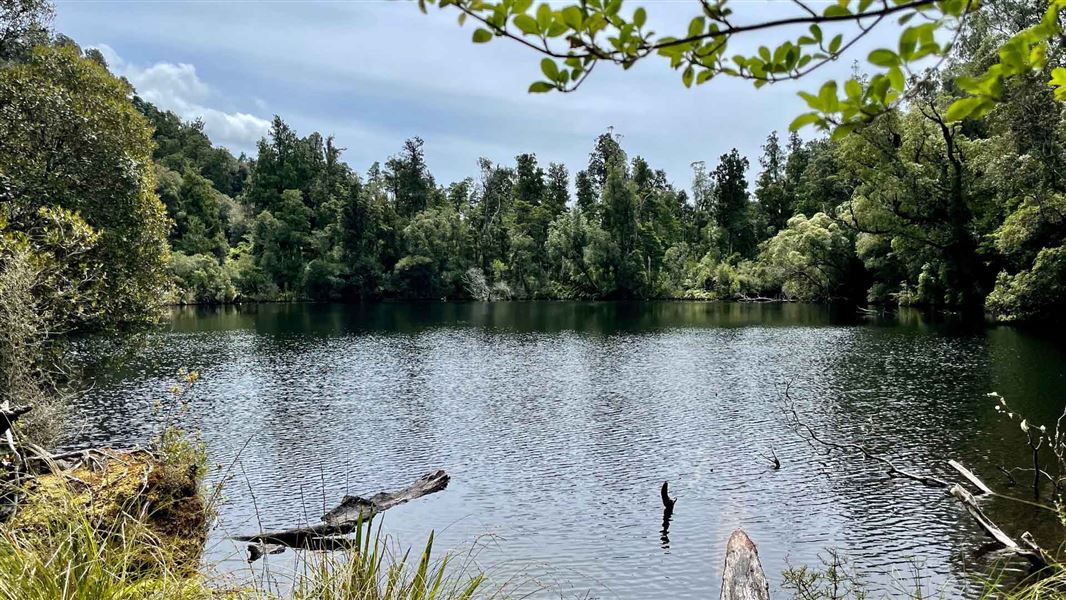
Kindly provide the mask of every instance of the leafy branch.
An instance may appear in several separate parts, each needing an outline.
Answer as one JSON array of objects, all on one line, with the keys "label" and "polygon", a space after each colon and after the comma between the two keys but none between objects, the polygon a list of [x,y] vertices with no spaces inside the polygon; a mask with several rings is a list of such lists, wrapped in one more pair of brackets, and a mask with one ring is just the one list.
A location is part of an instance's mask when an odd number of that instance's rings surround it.
[{"label": "leafy branch", "polygon": [[[469,20],[478,23],[471,40],[484,44],[496,38],[507,38],[543,55],[540,66],[544,79],[531,83],[529,92],[573,92],[583,84],[600,61],[628,68],[654,54],[667,59],[673,69],[680,71],[684,86],[702,85],[721,75],[752,81],[757,89],[768,83],[803,78],[828,63],[838,59],[889,17],[903,27],[896,49],[880,48],[868,54],[867,61],[875,70],[868,79],[850,78],[841,84],[828,80],[814,93],[799,93],[811,110],[798,116],[789,127],[793,130],[812,125],[840,136],[907,100],[908,77],[916,78],[916,66],[929,57],[947,58],[969,15],[980,8],[979,0],[839,0],[819,11],[803,0],[791,0],[799,11],[797,15],[745,24],[734,23],[728,0],[700,0],[700,10],[681,35],[661,36],[647,27],[647,9],[638,6],[629,16],[623,15],[623,0],[583,0],[557,8],[530,0],[417,0],[423,12],[430,5],[459,10],[460,25]],[[949,121],[980,117],[1001,100],[1004,79],[1046,67],[1048,41],[1061,32],[1060,13],[1066,10],[1066,0],[1049,0],[1042,22],[1013,36],[999,50],[999,61],[980,76],[959,78],[958,84],[968,95],[954,102],[945,115]],[[728,55],[730,41],[753,33],[805,25],[806,31],[773,47],[762,45],[753,53]],[[1059,100],[1066,100],[1066,69],[1057,67],[1050,82]],[[822,25],[854,25],[852,32],[826,35]]]}]

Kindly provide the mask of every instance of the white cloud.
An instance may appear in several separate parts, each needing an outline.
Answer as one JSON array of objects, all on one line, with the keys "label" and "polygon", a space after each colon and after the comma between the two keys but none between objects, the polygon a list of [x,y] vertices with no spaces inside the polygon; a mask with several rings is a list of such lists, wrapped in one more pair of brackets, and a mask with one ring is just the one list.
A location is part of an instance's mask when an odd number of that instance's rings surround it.
[{"label": "white cloud", "polygon": [[[185,120],[202,119],[207,134],[214,143],[222,145],[236,152],[252,150],[259,139],[265,135],[270,126],[270,121],[252,114],[238,111],[228,112],[208,105],[212,99],[212,90],[197,74],[195,66],[191,64],[161,62],[145,67],[125,61],[112,47],[101,43],[98,48],[104,56],[113,72],[128,79],[141,97],[163,109],[172,111]],[[256,103],[262,109],[264,105]]]}]

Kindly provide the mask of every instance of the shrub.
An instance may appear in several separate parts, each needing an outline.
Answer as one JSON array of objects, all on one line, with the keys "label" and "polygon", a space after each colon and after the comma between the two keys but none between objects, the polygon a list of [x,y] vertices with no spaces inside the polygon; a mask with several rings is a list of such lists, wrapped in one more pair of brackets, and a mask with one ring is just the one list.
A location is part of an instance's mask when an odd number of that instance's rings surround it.
[{"label": "shrub", "polygon": [[1031,269],[1012,275],[1005,273],[999,274],[995,287],[986,300],[986,306],[992,315],[1001,320],[1008,321],[1057,317],[1061,309],[1066,306],[1066,245],[1055,248],[1045,248],[1038,253]]},{"label": "shrub", "polygon": [[205,254],[186,255],[180,252],[174,252],[171,257],[171,268],[175,281],[175,302],[181,304],[213,304],[234,302],[237,298],[237,291],[227,272],[214,256]]}]

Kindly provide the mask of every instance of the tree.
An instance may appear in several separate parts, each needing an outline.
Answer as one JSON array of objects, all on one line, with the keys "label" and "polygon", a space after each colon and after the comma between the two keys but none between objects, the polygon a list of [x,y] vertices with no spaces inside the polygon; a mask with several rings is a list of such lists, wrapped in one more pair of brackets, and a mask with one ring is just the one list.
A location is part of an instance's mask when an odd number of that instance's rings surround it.
[{"label": "tree", "polygon": [[397,212],[400,216],[409,218],[415,214],[429,207],[431,195],[436,186],[425,162],[423,149],[424,143],[421,138],[415,137],[405,141],[403,149],[400,154],[394,156],[386,162],[384,177],[396,205]]},{"label": "tree", "polygon": [[256,219],[253,238],[257,264],[282,293],[293,294],[302,286],[304,269],[307,261],[306,252],[310,248],[311,236],[311,210],[304,204],[300,190],[285,190],[276,204],[274,211],[263,211]]},{"label": "tree", "polygon": [[794,213],[794,202],[787,185],[786,174],[787,158],[780,144],[776,130],[768,136],[763,148],[763,154],[759,160],[761,170],[756,183],[755,197],[758,203],[758,239],[762,240],[772,236],[785,227],[789,219]]},{"label": "tree", "polygon": [[148,120],[154,129],[152,138],[155,143],[153,158],[157,164],[179,173],[191,170],[210,181],[216,190],[228,196],[234,196],[242,191],[250,174],[248,161],[240,161],[224,148],[213,146],[208,136],[203,132],[203,121],[184,122],[173,112],[160,110],[151,103],[135,95],[132,103]]},{"label": "tree", "polygon": [[586,172],[590,182],[592,191],[596,196],[600,195],[612,170],[616,169],[620,170],[622,177],[628,177],[627,168],[627,158],[619,142],[620,136],[614,133],[613,128],[609,128],[608,131],[598,136],[595,143],[594,150],[590,153],[588,165]]},{"label": "tree", "polygon": [[381,263],[381,247],[385,224],[385,208],[382,196],[376,193],[373,183],[364,186],[355,180],[341,206],[338,215],[339,243],[339,260],[346,283],[346,294],[360,298],[366,298],[377,294],[382,283],[384,267]]},{"label": "tree", "polygon": [[51,444],[62,431],[62,402],[55,393],[56,344],[61,336],[85,325],[116,318],[105,313],[108,290],[105,284],[101,265],[93,259],[93,250],[100,240],[100,235],[74,212],[58,207],[43,206],[17,229],[9,228],[9,211],[12,207],[11,198],[0,196],[0,324],[0,403],[7,405],[29,405],[34,408],[26,418],[21,433],[37,444]]},{"label": "tree", "polygon": [[463,292],[462,279],[469,266],[465,258],[466,227],[457,213],[448,207],[441,207],[420,212],[403,231],[403,241],[407,254],[395,265],[394,274],[396,289],[406,297],[425,299],[436,299],[457,295]]},{"label": "tree", "polygon": [[845,286],[858,284],[861,291],[861,266],[856,259],[852,234],[847,228],[824,213],[818,213],[809,219],[802,215],[797,215],[789,220],[786,228],[764,243],[760,251],[759,262],[769,271],[769,277],[780,285],[783,292],[793,298],[805,301],[828,301],[847,296]]},{"label": "tree", "polygon": [[616,163],[610,170],[604,185],[602,195],[602,227],[611,241],[610,258],[608,263],[615,289],[609,294],[627,298],[640,296],[646,283],[643,276],[642,262],[638,246],[639,240],[637,219],[636,190],[634,184],[626,178],[623,170]]},{"label": "tree", "polygon": [[[983,222],[982,208],[987,198],[975,173],[976,149],[958,124],[948,123],[941,113],[943,101],[930,94],[906,116],[882,119],[847,141],[845,154],[852,167],[859,171],[863,182],[842,209],[841,217],[856,231],[889,241],[892,259],[905,274],[909,285],[919,287],[917,302],[979,308],[995,274],[985,266],[984,250],[979,247],[981,229],[991,233]],[[864,241],[865,258],[876,260],[883,251],[870,252],[878,247]]]},{"label": "tree", "polygon": [[707,171],[704,161],[696,161],[691,164],[693,171],[693,177],[691,187],[693,195],[693,207],[685,240],[692,244],[696,244],[701,253],[710,250],[701,243],[705,240],[704,229],[715,220],[716,208],[716,193],[714,180]]},{"label": "tree", "polygon": [[577,208],[588,214],[594,214],[596,209],[597,197],[591,178],[586,170],[582,170],[577,173],[575,180]]},{"label": "tree", "polygon": [[601,297],[615,289],[609,266],[611,243],[607,234],[593,222],[588,220],[581,210],[577,209],[563,214],[551,224],[546,249],[558,290],[556,294],[563,297],[596,298]]},{"label": "tree", "polygon": [[481,176],[477,188],[474,205],[470,213],[470,221],[474,230],[475,244],[475,261],[486,271],[490,271],[493,261],[504,260],[507,254],[508,236],[505,217],[513,210],[514,192],[514,174],[511,169],[494,164],[487,159],[483,158],[478,161],[481,168]]},{"label": "tree", "polygon": [[549,166],[547,174],[548,179],[545,200],[544,204],[553,220],[568,209],[570,199],[569,190],[569,174],[565,165],[552,162]]},{"label": "tree", "polygon": [[[551,6],[543,3],[535,9],[531,0],[418,0],[423,10],[433,3],[461,11],[460,23],[468,18],[478,23],[473,35],[474,43],[486,43],[497,37],[511,39],[543,55],[541,70],[546,79],[532,83],[529,92],[570,91],[578,88],[601,61],[628,68],[654,54],[666,58],[672,68],[680,70],[684,86],[701,85],[721,76],[751,80],[757,88],[771,82],[802,78],[843,55],[853,45],[883,23],[899,23],[899,49],[879,48],[866,57],[873,73],[864,85],[858,76],[839,84],[830,79],[815,94],[800,92],[811,110],[792,121],[791,130],[812,124],[841,136],[903,103],[909,93],[906,76],[918,69],[923,58],[951,56],[952,42],[965,27],[969,16],[978,9],[970,0],[903,0],[892,3],[844,0],[817,11],[808,1],[796,0],[794,14],[747,23],[736,19],[727,0],[702,1],[685,31],[661,37],[647,24],[648,10],[639,6],[628,16],[622,13],[622,1],[604,2],[597,0]],[[1049,0],[1037,23],[1002,42],[997,61],[978,75],[956,80],[965,96],[954,101],[945,113],[948,121],[985,116],[997,103],[1006,80],[1046,68],[1048,42],[1060,34],[1059,13],[1066,8],[1066,0]],[[730,51],[730,42],[770,31],[790,31],[803,30],[780,43],[739,54]],[[1059,99],[1066,99],[1066,66],[1054,69],[1050,83]],[[853,29],[827,37],[821,25],[850,25]]]},{"label": "tree", "polygon": [[0,62],[15,60],[24,60],[33,46],[46,43],[49,35],[49,28],[54,16],[54,6],[47,0],[1,0],[0,5]]},{"label": "tree", "polygon": [[745,176],[749,163],[735,148],[728,153],[721,156],[719,164],[712,173],[715,189],[715,208],[714,215],[717,226],[725,233],[723,252],[727,255],[737,253],[749,257],[755,249],[755,233],[751,215],[751,209]]},{"label": "tree", "polygon": [[83,57],[75,46],[55,47],[35,47],[27,62],[0,68],[0,167],[7,190],[8,228],[26,232],[41,208],[54,207],[77,212],[88,226],[100,232],[99,242],[89,251],[92,262],[100,265],[106,293],[101,296],[100,322],[142,321],[154,318],[169,282],[167,232],[169,226],[164,207],[155,192],[154,171],[151,160],[151,129],[129,100],[132,91],[128,84],[111,76],[104,67]]}]

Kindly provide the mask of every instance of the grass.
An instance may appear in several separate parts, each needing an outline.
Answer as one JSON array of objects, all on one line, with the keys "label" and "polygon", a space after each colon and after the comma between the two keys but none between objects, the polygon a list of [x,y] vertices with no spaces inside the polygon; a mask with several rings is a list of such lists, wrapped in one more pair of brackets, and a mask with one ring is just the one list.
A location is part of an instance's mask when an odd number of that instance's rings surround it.
[{"label": "grass", "polygon": [[[486,592],[486,577],[468,564],[454,564],[449,555],[434,561],[432,533],[420,554],[413,558],[408,550],[400,556],[388,548],[380,529],[360,528],[349,549],[334,553],[307,553],[285,594],[250,586],[234,587],[200,573],[198,552],[191,556],[188,539],[177,533],[187,526],[189,517],[158,501],[158,493],[147,487],[137,493],[154,499],[133,500],[113,491],[132,481],[145,481],[140,470],[120,480],[107,476],[107,469],[92,480],[87,473],[79,473],[69,480],[51,479],[29,491],[29,504],[0,530],[0,600],[467,600],[497,596]],[[193,539],[202,549],[203,539]],[[178,524],[168,523],[177,516]]]},{"label": "grass", "polygon": [[172,568],[176,563],[173,553],[143,520],[128,515],[102,530],[75,500],[71,499],[55,507],[47,520],[40,522],[38,527],[6,530],[0,535],[0,600],[104,600],[195,599],[211,597],[197,576]]},{"label": "grass", "polygon": [[357,529],[351,550],[335,553],[311,553],[302,563],[302,570],[296,578],[289,597],[293,600],[470,600],[476,597],[495,596],[486,591],[486,576],[478,570],[471,573],[470,564],[455,565],[448,554],[435,562],[432,557],[434,538],[432,532],[416,563],[411,561],[410,549],[399,556],[391,550],[385,542],[380,527],[372,534],[369,527]]}]

